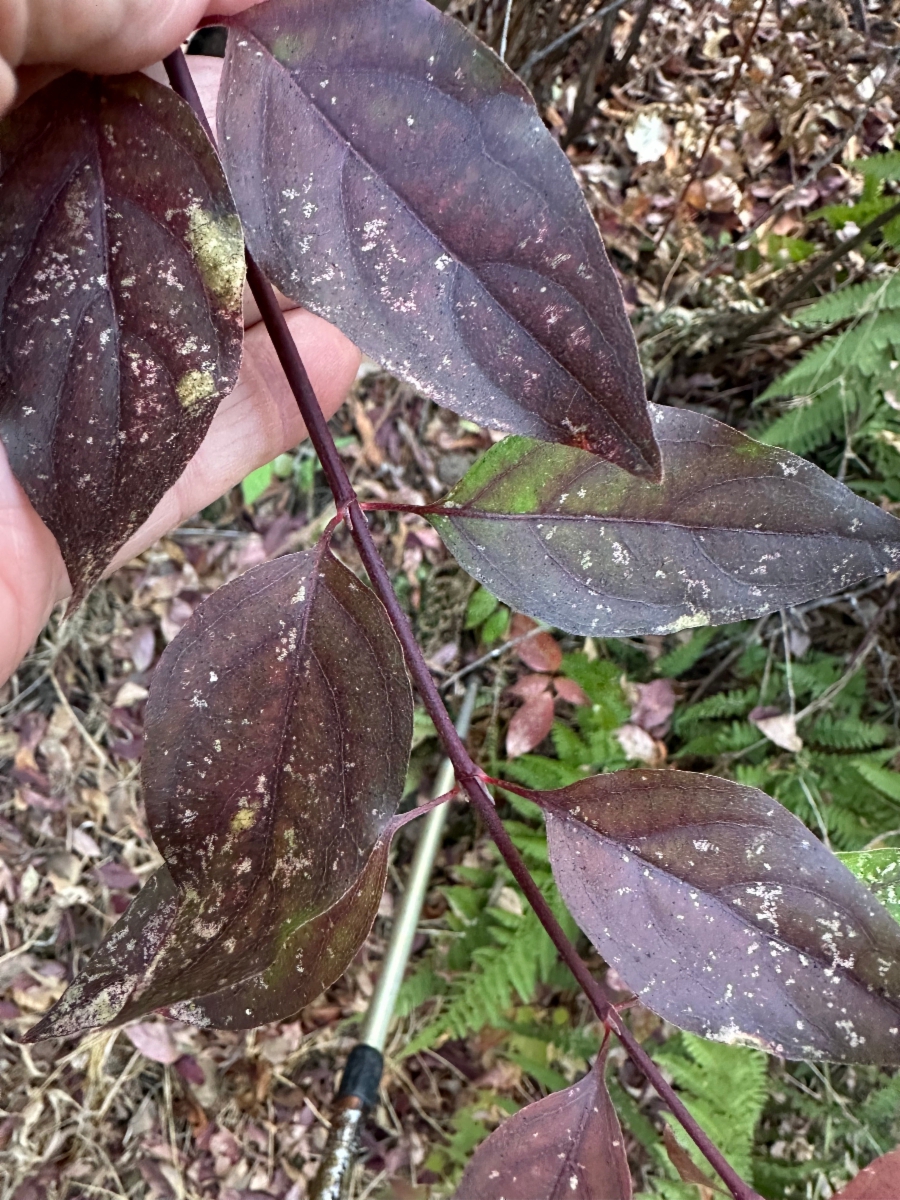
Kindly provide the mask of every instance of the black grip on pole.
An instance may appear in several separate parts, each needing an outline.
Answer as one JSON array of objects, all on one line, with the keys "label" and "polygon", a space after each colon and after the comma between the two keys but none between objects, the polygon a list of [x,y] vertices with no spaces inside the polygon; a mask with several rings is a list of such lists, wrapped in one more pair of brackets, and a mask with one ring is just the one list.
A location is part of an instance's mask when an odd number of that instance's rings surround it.
[{"label": "black grip on pole", "polygon": [[363,1106],[367,1108],[374,1107],[378,1099],[379,1087],[383,1069],[383,1054],[373,1047],[360,1042],[350,1051],[341,1079],[337,1095],[338,1099],[352,1096],[358,1098]]}]

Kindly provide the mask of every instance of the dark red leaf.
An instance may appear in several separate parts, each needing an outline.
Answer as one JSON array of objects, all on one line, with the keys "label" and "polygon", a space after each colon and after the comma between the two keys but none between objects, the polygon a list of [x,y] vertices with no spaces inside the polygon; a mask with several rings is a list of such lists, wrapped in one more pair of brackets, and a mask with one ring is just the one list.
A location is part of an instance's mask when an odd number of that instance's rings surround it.
[{"label": "dark red leaf", "polygon": [[619,1123],[604,1081],[605,1053],[599,1056],[593,1069],[578,1083],[526,1107],[508,1119],[479,1146],[463,1177],[454,1200],[631,1200],[632,1186]]},{"label": "dark red leaf", "polygon": [[550,692],[544,691],[530,697],[516,712],[510,721],[506,738],[506,749],[508,758],[512,759],[530,751],[546,737],[552,728],[554,716],[554,698]]},{"label": "dark red leaf", "polygon": [[195,1058],[191,1055],[182,1055],[176,1061],[174,1065],[177,1072],[188,1082],[197,1086],[202,1085],[205,1081],[205,1075],[203,1070]]},{"label": "dark red leaf", "polygon": [[638,700],[631,713],[631,723],[640,727],[656,737],[662,737],[668,730],[675,704],[676,696],[672,683],[667,679],[658,679],[646,684],[636,684]]},{"label": "dark red leaf", "polygon": [[491,448],[448,495],[444,511],[427,514],[460,564],[506,604],[568,632],[605,637],[663,633],[748,618],[839,591],[864,578],[896,569],[900,561],[900,522],[813,465],[783,450],[761,444],[708,417],[686,410],[651,405],[665,473],[661,486],[629,476],[618,468],[573,448],[508,437]]},{"label": "dark red leaf", "polygon": [[401,797],[412,734],[412,699],[401,650],[381,603],[322,547],[262,565],[213,593],[164,653],[153,676],[146,714],[147,746],[142,774],[148,823],[167,864],[151,879],[66,994],[29,1037],[68,1034],[100,1024],[119,1023],[159,1008],[194,1023],[241,1028],[290,1017],[342,972],[369,930],[382,893],[394,811]]},{"label": "dark red leaf", "polygon": [[526,700],[547,691],[551,682],[550,676],[541,674],[529,674],[519,678],[508,689],[510,694],[522,700]]},{"label": "dark red leaf", "polygon": [[101,884],[111,889],[122,890],[128,890],[139,885],[140,881],[139,877],[126,867],[116,862],[108,862],[95,868],[94,873]]},{"label": "dark red leaf", "polygon": [[231,18],[219,113],[219,141],[253,254],[283,292],[332,321],[367,353],[438,402],[484,424],[590,449],[636,473],[657,478],[659,463],[638,360],[617,281],[568,162],[544,126],[526,89],[490,50],[424,0],[272,0]]},{"label": "dark red leaf", "polygon": [[[702,1189],[708,1189],[728,1197],[729,1193],[718,1187],[713,1180],[696,1166],[688,1153],[678,1142],[669,1124],[663,1124],[663,1142],[669,1159],[683,1182],[696,1184]],[[700,1196],[702,1200],[705,1192],[701,1191]]]},{"label": "dark red leaf", "polygon": [[266,967],[231,985],[166,1007],[164,1011],[173,1017],[201,1026],[208,1025],[220,1028],[248,1028],[271,1022],[289,1020],[343,974],[369,933],[378,911],[385,885],[393,823],[376,844],[357,878],[344,895],[326,910],[304,923],[292,914],[284,919],[272,960]]},{"label": "dark red leaf", "polygon": [[577,706],[583,706],[590,703],[590,699],[579,685],[575,681],[563,676],[558,676],[553,681],[556,692],[560,699]]},{"label": "dark red leaf", "polygon": [[896,1149],[883,1155],[861,1170],[848,1185],[835,1195],[834,1200],[896,1200],[900,1195],[900,1149]]},{"label": "dark red leaf", "polygon": [[243,255],[240,224],[216,154],[189,108],[174,93],[140,74],[98,79],[74,72],[44,88],[0,123],[0,433],[17,478],[60,544],[77,602],[98,578],[116,551],[148,515],[199,446],[218,403],[235,385],[241,356]]},{"label": "dark red leaf", "polygon": [[127,1026],[124,1032],[132,1044],[144,1057],[156,1062],[172,1065],[180,1058],[180,1052],[176,1046],[169,1026],[160,1022],[137,1022]]},{"label": "dark red leaf", "polygon": [[790,813],[766,794],[724,779],[674,771],[632,770],[593,777],[556,791],[522,793],[545,808],[551,863],[558,886],[572,914],[606,960],[648,1007],[684,1029],[725,1042],[751,1044],[786,1057],[891,1064],[900,1063],[900,927],[868,889]]},{"label": "dark red leaf", "polygon": [[[533,634],[516,647],[516,652],[521,661],[535,671],[553,674],[559,669],[562,661],[562,650],[552,635],[546,632]],[[536,627],[534,621],[522,614],[514,614],[509,633],[510,638],[518,638]]]}]

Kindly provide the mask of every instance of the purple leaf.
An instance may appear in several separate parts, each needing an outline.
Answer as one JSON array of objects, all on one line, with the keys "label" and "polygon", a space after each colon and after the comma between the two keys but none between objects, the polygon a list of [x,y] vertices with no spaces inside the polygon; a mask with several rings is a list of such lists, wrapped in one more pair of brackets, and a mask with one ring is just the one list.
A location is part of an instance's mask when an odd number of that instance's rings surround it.
[{"label": "purple leaf", "polygon": [[542,691],[527,698],[511,719],[506,736],[506,750],[508,759],[513,759],[532,750],[548,735],[552,727],[554,716],[554,696],[548,691]]},{"label": "purple leaf", "polygon": [[165,1010],[171,1016],[196,1025],[223,1028],[246,1028],[277,1021],[288,1021],[343,974],[367,936],[376,917],[385,885],[390,839],[393,829],[392,824],[375,845],[360,874],[344,895],[326,910],[302,925],[293,918],[285,920],[272,961],[266,967],[231,985],[190,1000],[169,1005]]},{"label": "purple leaf", "polygon": [[840,590],[864,578],[894,570],[900,560],[900,523],[809,463],[781,449],[763,445],[710,418],[690,411],[651,405],[665,472],[662,486],[640,480],[581,451],[519,438],[507,438],[488,451],[449,495],[441,511],[426,512],[461,565],[504,602],[569,632],[607,637],[662,633],[749,618]]},{"label": "purple leaf", "polygon": [[728,1043],[750,1044],[785,1057],[888,1064],[900,1063],[900,927],[876,898],[793,816],[763,792],[715,777],[674,771],[633,770],[593,777],[556,791],[535,792],[514,788],[545,809],[551,864],[559,889],[573,916],[606,960],[651,1009],[685,1030]]},{"label": "purple leaf", "polygon": [[[534,671],[554,674],[559,668],[562,661],[562,651],[557,641],[547,632],[535,633],[518,644],[516,651],[519,659]],[[519,638],[537,628],[536,623],[528,617],[521,614],[515,614],[512,619],[508,636],[513,639]]]},{"label": "purple leaf", "polygon": [[241,1028],[290,1017],[341,973],[368,932],[382,893],[394,812],[401,797],[412,734],[412,698],[399,644],[379,600],[322,546],[260,566],[213,593],[164,653],[154,673],[146,713],[147,745],[143,767],[144,800],[151,832],[166,860],[66,994],[29,1036],[60,1036],[161,1010],[196,1023]]},{"label": "purple leaf", "polygon": [[272,0],[231,18],[219,110],[219,143],[254,256],[280,290],[333,322],[370,355],[436,401],[489,426],[583,447],[644,476],[658,477],[659,457],[647,411],[643,381],[619,286],[568,161],[547,132],[526,89],[487,47],[424,0],[344,0],[339,5],[310,0]]},{"label": "purple leaf", "polygon": [[636,684],[637,701],[632,710],[630,719],[632,723],[656,737],[663,737],[668,730],[676,699],[676,693],[670,680],[664,678],[651,681],[646,684]]},{"label": "purple leaf", "polygon": [[94,873],[99,882],[104,886],[116,890],[129,890],[140,885],[140,878],[132,871],[120,863],[111,861],[94,868]]},{"label": "purple leaf", "polygon": [[590,1072],[578,1084],[529,1105],[508,1119],[479,1146],[464,1175],[454,1200],[631,1200],[632,1187],[620,1126],[604,1081],[606,1053],[602,1053]]},{"label": "purple leaf", "polygon": [[73,605],[83,597],[130,534],[143,522],[198,448],[220,399],[235,386],[241,358],[243,247],[240,224],[217,156],[187,105],[166,88],[139,74],[103,79],[72,73],[44,88],[0,123],[0,433],[16,476],[59,543],[73,585]]},{"label": "purple leaf", "polygon": [[900,1148],[881,1156],[860,1171],[847,1186],[834,1196],[834,1200],[896,1200],[900,1193]]},{"label": "purple leaf", "polygon": [[135,1048],[145,1057],[153,1061],[164,1064],[173,1064],[180,1058],[181,1053],[176,1046],[170,1028],[160,1022],[137,1022],[126,1027],[124,1032]]}]

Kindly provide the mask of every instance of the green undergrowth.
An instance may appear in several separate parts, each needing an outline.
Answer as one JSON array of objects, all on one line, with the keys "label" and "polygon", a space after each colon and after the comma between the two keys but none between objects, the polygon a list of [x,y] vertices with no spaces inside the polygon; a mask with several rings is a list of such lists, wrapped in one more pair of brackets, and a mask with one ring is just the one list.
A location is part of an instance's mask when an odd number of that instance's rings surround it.
[{"label": "green undergrowth", "polygon": [[[763,406],[781,397],[783,412],[760,433],[763,440],[812,458],[870,499],[900,502],[900,268],[890,264],[900,246],[900,218],[894,218],[878,232],[879,244],[862,247],[872,276],[863,282],[843,286],[795,313],[792,320],[807,347],[798,363],[771,384],[758,400]],[[898,196],[886,194],[885,183],[900,183],[900,150],[853,163],[865,180],[861,196],[852,204],[829,206],[812,215],[824,218],[838,233],[849,236],[896,203]]]},{"label": "green undergrowth", "polygon": [[[888,711],[868,693],[864,669],[846,677],[844,658],[811,648],[785,657],[781,622],[694,631],[669,641],[665,653],[653,662],[637,642],[587,642],[587,650],[564,654],[560,673],[577,681],[591,701],[555,722],[544,752],[489,764],[492,772],[530,788],[556,788],[593,774],[631,767],[614,732],[630,717],[629,685],[669,677],[679,695],[666,741],[670,765],[733,778],[774,795],[832,847],[890,905],[900,898],[900,775],[893,767],[899,741]],[[584,1021],[573,982],[504,865],[486,849],[476,865],[457,865],[441,891],[447,905],[444,926],[403,986],[398,1011],[413,1031],[402,1055],[437,1047],[446,1039],[480,1037],[498,1059],[514,1064],[546,1093],[563,1088],[581,1076],[598,1048],[598,1029]],[[865,1163],[900,1140],[900,1081],[879,1070],[780,1063],[753,1050],[713,1043],[661,1027],[644,1042],[693,1112],[731,1161],[767,1198],[824,1198]],[[681,1182],[669,1161],[645,1089],[627,1089],[612,1069],[609,1082],[621,1120],[637,1148],[633,1162],[644,1175],[644,1196],[673,1200],[697,1200],[697,1186]],[[570,937],[580,937],[552,882],[541,813],[531,802],[506,793],[498,798],[508,831]],[[451,1187],[471,1150],[497,1124],[496,1098],[479,1097],[455,1114],[447,1145],[432,1151],[431,1166]],[[749,716],[757,706],[790,709],[792,692],[802,749],[783,751],[762,735]],[[728,667],[710,693],[691,704],[696,684],[727,657]]]}]

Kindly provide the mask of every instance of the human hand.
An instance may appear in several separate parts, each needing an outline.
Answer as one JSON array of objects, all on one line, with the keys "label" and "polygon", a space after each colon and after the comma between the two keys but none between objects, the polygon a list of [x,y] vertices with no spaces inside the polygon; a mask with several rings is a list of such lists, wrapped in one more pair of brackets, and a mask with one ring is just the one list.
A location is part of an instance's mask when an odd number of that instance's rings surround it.
[{"label": "human hand", "polygon": [[[143,526],[124,545],[109,568],[111,572],[260,466],[301,441],[307,434],[255,305],[245,304],[245,338],[242,368],[236,389],[222,402],[200,448],[177,483],[165,495]],[[0,444],[0,684],[7,679],[32,644],[56,603],[70,594],[70,583],[56,542],[31,505],[10,469],[5,452]],[[342,403],[358,369],[360,353],[336,328],[305,310],[294,308],[285,315],[325,414],[329,417]],[[153,23],[154,34],[161,24],[175,31],[170,42],[152,41],[153,53],[167,53],[193,28],[206,3],[169,3],[170,12]],[[189,62],[212,125],[221,61],[193,56]],[[140,0],[65,0],[64,9],[149,9],[153,6]],[[119,60],[130,70],[136,61],[130,57],[96,59],[106,69]],[[8,0],[0,0],[0,26],[3,30]],[[223,1],[212,7],[221,14],[228,6]],[[228,12],[248,6],[232,2]],[[53,7],[52,0],[29,7]]]},{"label": "human hand", "polygon": [[25,88],[72,68],[99,73],[121,73],[145,68],[173,50],[199,25],[205,14],[227,16],[251,7],[253,0],[69,0],[0,0],[0,116],[10,107],[16,93],[18,73]]}]

